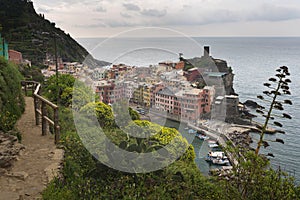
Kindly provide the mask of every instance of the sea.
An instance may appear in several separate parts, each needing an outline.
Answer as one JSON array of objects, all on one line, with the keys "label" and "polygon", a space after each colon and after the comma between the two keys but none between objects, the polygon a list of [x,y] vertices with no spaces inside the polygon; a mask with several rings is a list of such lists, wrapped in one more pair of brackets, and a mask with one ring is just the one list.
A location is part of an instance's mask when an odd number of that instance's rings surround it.
[{"label": "sea", "polygon": [[[262,153],[273,153],[275,157],[270,159],[272,167],[276,169],[279,167],[295,177],[297,183],[300,184],[300,37],[144,37],[115,37],[111,38],[77,38],[76,40],[88,50],[95,58],[113,63],[114,64],[123,63],[128,65],[143,66],[155,65],[160,62],[167,61],[178,61],[180,52],[184,58],[199,57],[203,55],[203,46],[210,46],[210,55],[215,58],[226,60],[228,65],[232,67],[234,74],[234,87],[235,91],[239,96],[241,102],[248,100],[258,101],[256,96],[261,94],[266,89],[263,85],[269,78],[275,75],[275,69],[284,65],[289,67],[292,82],[290,86],[291,96],[285,97],[293,101],[293,106],[285,106],[285,113],[289,113],[293,118],[291,120],[277,119],[284,125],[283,129],[287,134],[281,134],[267,135],[266,139],[270,141],[280,138],[284,140],[284,144],[270,142],[270,148],[262,149]],[[201,170],[208,172],[209,168],[205,164],[202,158],[206,155],[199,150],[200,143],[196,141],[193,143],[197,157],[196,162]],[[253,139],[257,138],[257,134],[252,133]],[[254,120],[262,121],[261,117]]]}]

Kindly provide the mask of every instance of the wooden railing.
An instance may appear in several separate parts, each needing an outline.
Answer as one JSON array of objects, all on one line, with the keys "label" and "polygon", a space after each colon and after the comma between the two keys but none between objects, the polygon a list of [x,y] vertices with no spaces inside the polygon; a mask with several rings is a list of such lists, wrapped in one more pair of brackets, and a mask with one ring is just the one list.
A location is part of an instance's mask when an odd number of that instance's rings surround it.
[{"label": "wooden railing", "polygon": [[[49,124],[53,126],[55,137],[55,144],[59,144],[60,136],[59,116],[58,111],[59,107],[55,104],[46,99],[40,95],[41,90],[41,86],[40,83],[33,81],[22,81],[21,84],[23,86],[25,93],[26,96],[28,92],[29,89],[30,91],[31,89],[34,100],[34,104],[35,116],[36,125],[40,125],[40,118],[42,121],[42,135],[46,135],[49,131]],[[48,106],[53,109],[53,121],[51,118],[50,113],[48,113],[47,105]]]}]

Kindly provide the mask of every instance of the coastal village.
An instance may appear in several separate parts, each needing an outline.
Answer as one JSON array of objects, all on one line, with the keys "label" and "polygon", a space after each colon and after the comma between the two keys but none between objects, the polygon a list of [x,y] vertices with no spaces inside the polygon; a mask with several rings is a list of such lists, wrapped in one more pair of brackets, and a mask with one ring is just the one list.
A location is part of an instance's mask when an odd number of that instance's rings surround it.
[{"label": "coastal village", "polygon": [[[231,67],[228,67],[226,61],[220,59],[216,59],[210,56],[210,46],[204,46],[203,53],[201,57],[190,59],[185,59],[180,53],[178,62],[165,61],[148,67],[131,66],[123,64],[112,64],[111,66],[91,67],[85,63],[71,62],[65,62],[60,58],[55,59],[54,57],[47,54],[44,63],[47,68],[41,71],[46,80],[57,73],[62,74],[69,74],[86,83],[99,97],[100,101],[108,105],[112,105],[125,100],[140,114],[142,119],[151,121],[151,116],[160,116],[175,121],[186,123],[188,132],[195,135],[199,140],[208,140],[207,142],[212,151],[208,152],[206,160],[217,165],[230,165],[229,158],[231,162],[235,162],[234,158],[226,155],[220,150],[213,152],[220,145],[224,146],[227,140],[232,140],[234,144],[242,144],[248,148],[252,141],[248,134],[251,129],[249,127],[235,126],[229,123],[240,123],[241,119],[244,122],[241,117],[247,114],[247,108],[239,102],[238,95],[234,93],[233,84],[233,79],[234,75]],[[21,64],[31,66],[31,62],[23,58],[22,53],[14,50],[8,49],[8,45],[2,37],[1,40],[1,56],[10,61],[16,64]]]},{"label": "coastal village", "polygon": [[[209,47],[205,47],[204,54],[197,62],[206,62],[206,65],[201,68],[195,67],[198,63],[187,60],[180,56],[180,62],[161,62],[156,65],[151,65],[147,67],[130,66],[123,64],[115,64],[110,67],[89,68],[87,65],[75,62],[62,62],[61,58],[58,61],[58,73],[63,74],[70,74],[86,82],[99,96],[101,101],[110,105],[123,99],[127,99],[133,105],[142,107],[145,111],[154,110],[161,112],[165,112],[169,115],[171,119],[194,123],[203,118],[217,118],[221,120],[233,121],[240,114],[240,110],[244,108],[239,102],[238,96],[234,93],[233,86],[233,74],[231,68],[228,67],[226,61],[211,58],[209,55]],[[55,62],[47,61],[48,69],[42,70],[42,72],[46,78],[55,74],[56,65]],[[222,108],[228,108],[226,113]]]},{"label": "coastal village", "polygon": [[[203,54],[200,58],[188,59],[184,59],[180,53],[178,62],[161,62],[156,65],[151,65],[147,67],[131,66],[123,64],[113,64],[108,67],[89,68],[87,64],[58,61],[58,72],[62,74],[70,74],[84,82],[92,88],[99,97],[100,101],[108,105],[112,105],[123,101],[124,100],[139,113],[142,119],[151,121],[151,116],[157,116],[180,122],[187,124],[186,130],[201,140],[208,140],[208,146],[212,148],[207,157],[207,161],[217,165],[230,165],[229,158],[231,162],[236,162],[232,156],[218,156],[213,151],[221,151],[215,147],[224,146],[229,139],[236,145],[241,144],[245,147],[248,147],[252,141],[249,135],[250,128],[231,124],[229,123],[234,123],[247,122],[241,118],[248,113],[247,108],[239,102],[238,95],[234,93],[233,86],[233,79],[234,75],[231,68],[227,66],[226,61],[210,57],[210,47],[205,45]],[[48,68],[42,71],[46,78],[55,74],[56,64],[53,62],[48,64]]]}]

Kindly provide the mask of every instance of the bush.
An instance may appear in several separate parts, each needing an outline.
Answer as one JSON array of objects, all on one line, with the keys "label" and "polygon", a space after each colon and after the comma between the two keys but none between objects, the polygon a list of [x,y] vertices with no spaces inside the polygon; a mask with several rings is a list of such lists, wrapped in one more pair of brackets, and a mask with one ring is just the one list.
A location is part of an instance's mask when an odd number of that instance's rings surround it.
[{"label": "bush", "polygon": [[24,99],[22,95],[21,84],[22,77],[20,73],[17,68],[17,66],[13,64],[8,62],[2,58],[0,58],[0,114],[0,130],[7,132],[13,128],[15,123],[24,111],[25,105]]}]

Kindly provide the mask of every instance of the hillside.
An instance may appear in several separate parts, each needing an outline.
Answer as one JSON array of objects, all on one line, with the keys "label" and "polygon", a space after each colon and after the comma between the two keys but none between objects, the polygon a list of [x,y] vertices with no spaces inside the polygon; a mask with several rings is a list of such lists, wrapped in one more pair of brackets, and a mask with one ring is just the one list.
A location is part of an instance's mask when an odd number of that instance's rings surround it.
[{"label": "hillside", "polygon": [[[55,23],[49,21],[41,14],[37,14],[31,1],[27,0],[0,0],[0,26],[2,26],[2,34],[9,43],[9,48],[22,52],[24,58],[31,60],[34,65],[42,65],[47,53],[50,57],[54,57],[55,48],[54,41],[54,37],[56,37],[57,49],[58,55],[65,61],[75,61],[82,62],[88,54],[87,50],[77,43],[71,36],[55,26]],[[98,61],[91,59],[91,63],[96,63],[100,65],[106,65],[106,62]]]}]

